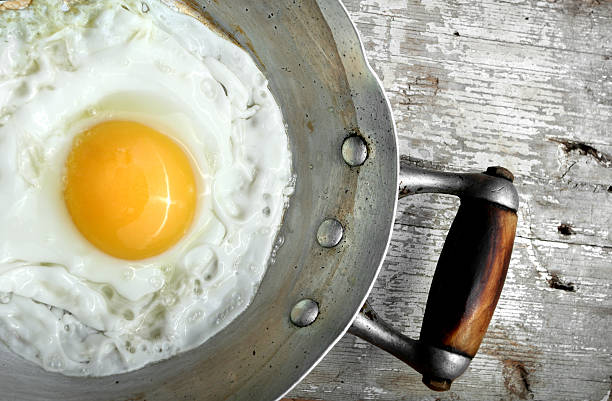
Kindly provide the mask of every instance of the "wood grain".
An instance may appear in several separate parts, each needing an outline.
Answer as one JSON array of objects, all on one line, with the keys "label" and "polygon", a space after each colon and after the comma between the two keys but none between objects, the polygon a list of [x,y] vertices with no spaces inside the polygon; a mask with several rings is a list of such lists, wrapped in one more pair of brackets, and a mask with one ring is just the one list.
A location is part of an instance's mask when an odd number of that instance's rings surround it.
[{"label": "wood grain", "polygon": [[419,339],[423,342],[439,348],[446,349],[473,358],[476,354],[489,324],[501,293],[509,265],[514,241],[517,222],[516,212],[482,200],[464,199],[451,226],[439,258],[429,293]]},{"label": "wood grain", "polygon": [[[360,31],[370,62],[382,80],[391,101],[397,123],[401,151],[421,166],[460,171],[481,171],[489,165],[503,165],[515,173],[521,203],[516,243],[505,286],[482,347],[466,373],[458,379],[448,393],[434,393],[422,385],[420,376],[400,362],[359,339],[348,336],[341,340],[324,360],[290,393],[289,397],[323,400],[570,400],[581,399],[608,401],[612,391],[612,132],[612,2],[603,0],[519,0],[510,2],[486,0],[476,2],[449,0],[343,0]],[[389,254],[370,298],[373,309],[414,338],[418,337],[427,295],[439,253],[459,202],[453,198],[437,195],[417,195],[401,201]]]}]

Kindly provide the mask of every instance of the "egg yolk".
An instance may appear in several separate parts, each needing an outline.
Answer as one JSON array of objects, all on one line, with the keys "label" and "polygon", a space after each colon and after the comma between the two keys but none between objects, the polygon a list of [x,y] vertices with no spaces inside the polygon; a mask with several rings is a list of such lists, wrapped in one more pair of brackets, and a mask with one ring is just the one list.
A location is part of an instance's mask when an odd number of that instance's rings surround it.
[{"label": "egg yolk", "polygon": [[64,197],[67,208],[75,225],[85,238],[102,251],[117,258],[132,260],[144,259],[161,253],[169,249],[186,233],[194,217],[196,201],[196,188],[194,175],[189,159],[183,150],[170,138],[147,126],[132,121],[107,121],[94,126],[76,137],[66,163]]}]

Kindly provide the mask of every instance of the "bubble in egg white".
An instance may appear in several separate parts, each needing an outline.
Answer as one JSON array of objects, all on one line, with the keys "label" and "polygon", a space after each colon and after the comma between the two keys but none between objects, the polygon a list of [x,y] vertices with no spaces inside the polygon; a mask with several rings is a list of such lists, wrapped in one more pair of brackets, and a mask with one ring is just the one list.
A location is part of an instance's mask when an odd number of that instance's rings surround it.
[{"label": "bubble in egg white", "polygon": [[149,278],[149,282],[152,288],[161,288],[164,283],[164,281],[162,277],[157,276],[153,276]]},{"label": "bubble in egg white", "polygon": [[175,267],[171,264],[165,264],[160,269],[163,274],[167,276],[172,276],[174,272]]},{"label": "bubble in egg white", "polygon": [[12,298],[12,293],[2,292],[0,294],[0,303],[2,304],[6,304],[10,302]]},{"label": "bubble in egg white", "polygon": [[285,241],[285,237],[282,235],[278,235],[278,236],[275,243],[274,248],[274,249],[278,250],[283,245]]},{"label": "bubble in egg white", "polygon": [[217,98],[218,92],[217,87],[218,89],[219,84],[215,81],[209,78],[203,78],[200,84],[200,88],[203,94],[211,100],[213,100]]},{"label": "bubble in egg white", "polygon": [[188,319],[188,323],[192,324],[199,320],[204,316],[204,312],[200,310],[194,310],[190,315]]},{"label": "bubble in egg white", "polygon": [[124,280],[129,281],[130,281],[134,280],[135,276],[135,271],[133,268],[129,267],[130,268],[126,268],[122,275]]},{"label": "bubble in egg white", "polygon": [[64,367],[63,358],[56,354],[55,354],[50,357],[50,358],[47,363],[47,367],[48,365],[51,370],[60,370]]},{"label": "bubble in egg white", "polygon": [[169,307],[175,304],[177,300],[177,296],[174,294],[171,293],[167,293],[163,295],[161,299],[164,306]]},{"label": "bubble in egg white", "polygon": [[199,279],[195,279],[194,281],[193,279],[193,293],[197,296],[201,296],[203,293],[204,292],[202,287],[201,282]]},{"label": "bubble in egg white", "polygon": [[163,62],[159,60],[156,60],[155,62],[155,66],[159,69],[158,70],[165,74],[169,74],[173,72],[173,69],[169,66]]}]

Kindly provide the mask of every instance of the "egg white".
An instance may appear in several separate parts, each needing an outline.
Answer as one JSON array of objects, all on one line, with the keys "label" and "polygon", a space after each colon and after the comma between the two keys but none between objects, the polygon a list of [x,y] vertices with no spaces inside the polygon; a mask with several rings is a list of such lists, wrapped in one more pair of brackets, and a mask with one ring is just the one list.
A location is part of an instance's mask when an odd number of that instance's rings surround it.
[{"label": "egg white", "polygon": [[[172,10],[159,1],[117,1],[87,2],[73,6],[77,12],[63,11],[52,1],[38,0],[28,10],[0,14],[0,35],[8,39],[0,48],[0,204],[0,337],[13,351],[47,369],[70,375],[107,375],[131,370],[201,344],[246,308],[261,281],[291,190],[291,159],[281,113],[268,88],[266,80],[246,52],[189,17]],[[62,198],[65,160],[76,135],[97,122],[116,119],[132,120],[146,124],[173,138],[188,153],[195,171],[198,191],[196,217],[188,233],[174,247],[160,255],[141,261],[123,261],[100,252],[77,231],[66,209]]]}]

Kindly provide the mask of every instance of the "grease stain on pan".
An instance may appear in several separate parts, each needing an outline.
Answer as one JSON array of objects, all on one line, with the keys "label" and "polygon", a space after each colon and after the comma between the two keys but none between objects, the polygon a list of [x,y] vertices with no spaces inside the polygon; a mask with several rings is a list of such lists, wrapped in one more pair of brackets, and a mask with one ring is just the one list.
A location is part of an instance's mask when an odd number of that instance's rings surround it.
[{"label": "grease stain on pan", "polygon": [[314,127],[312,121],[308,121],[306,125],[309,130],[311,133],[314,132]]},{"label": "grease stain on pan", "polygon": [[[264,69],[265,69],[265,65],[256,52],[252,43],[242,28],[238,25],[232,25],[232,29],[236,32],[240,34],[245,40],[244,45],[250,52],[257,60],[260,66]],[[238,43],[234,36],[234,40],[237,44]],[[243,47],[243,45],[239,43],[239,46]]]}]

